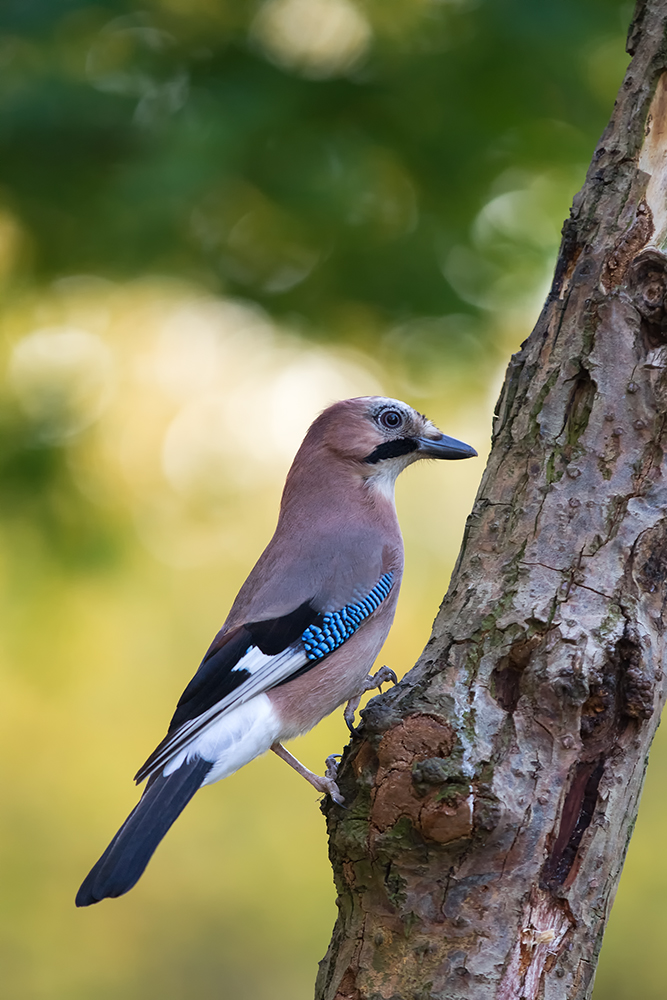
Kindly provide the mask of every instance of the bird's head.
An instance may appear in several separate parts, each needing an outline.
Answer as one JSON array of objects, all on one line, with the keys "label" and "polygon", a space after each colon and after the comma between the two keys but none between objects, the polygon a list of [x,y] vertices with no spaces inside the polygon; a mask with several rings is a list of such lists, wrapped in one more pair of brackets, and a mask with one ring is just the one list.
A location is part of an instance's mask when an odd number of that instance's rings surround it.
[{"label": "bird's head", "polygon": [[431,421],[404,402],[386,397],[373,396],[352,398],[335,403],[324,411],[312,425],[302,447],[306,447],[310,444],[322,447],[350,466],[369,483],[384,490],[392,489],[397,476],[407,466],[422,458],[441,459],[463,459],[477,456],[477,452],[469,445],[443,434]]}]

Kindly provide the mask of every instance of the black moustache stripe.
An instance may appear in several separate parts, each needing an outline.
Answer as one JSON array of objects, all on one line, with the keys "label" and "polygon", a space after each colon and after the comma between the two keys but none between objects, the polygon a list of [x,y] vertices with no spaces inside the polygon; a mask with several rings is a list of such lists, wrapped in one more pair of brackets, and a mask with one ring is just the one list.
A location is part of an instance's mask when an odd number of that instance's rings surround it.
[{"label": "black moustache stripe", "polygon": [[376,447],[372,453],[364,459],[365,463],[370,464],[375,464],[383,460],[411,453],[419,448],[418,442],[412,438],[401,438],[392,441],[386,442]]}]

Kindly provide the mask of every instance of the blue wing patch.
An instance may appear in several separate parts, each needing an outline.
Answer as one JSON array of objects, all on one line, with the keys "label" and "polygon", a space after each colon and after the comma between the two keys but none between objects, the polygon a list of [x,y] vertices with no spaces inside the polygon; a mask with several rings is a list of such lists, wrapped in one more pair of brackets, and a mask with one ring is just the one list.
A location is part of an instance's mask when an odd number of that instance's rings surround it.
[{"label": "blue wing patch", "polygon": [[372,614],[389,595],[393,582],[393,572],[388,572],[382,576],[366,597],[357,602],[347,605],[339,611],[328,613],[323,616],[321,625],[310,624],[300,636],[307,656],[310,661],[317,661],[328,655],[350,638],[366,618]]}]

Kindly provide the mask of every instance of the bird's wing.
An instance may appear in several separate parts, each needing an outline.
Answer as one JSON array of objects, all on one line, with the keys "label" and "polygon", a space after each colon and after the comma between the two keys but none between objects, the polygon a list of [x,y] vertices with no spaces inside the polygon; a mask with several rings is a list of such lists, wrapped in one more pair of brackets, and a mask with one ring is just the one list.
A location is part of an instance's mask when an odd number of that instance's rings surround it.
[{"label": "bird's wing", "polygon": [[394,582],[394,573],[386,572],[365,596],[334,612],[324,613],[317,611],[309,600],[282,617],[244,624],[217,636],[194,677],[181,696],[166,736],[135,776],[137,783],[157,772],[215,720],[231,709],[307,671],[348,640],[390,595]]}]

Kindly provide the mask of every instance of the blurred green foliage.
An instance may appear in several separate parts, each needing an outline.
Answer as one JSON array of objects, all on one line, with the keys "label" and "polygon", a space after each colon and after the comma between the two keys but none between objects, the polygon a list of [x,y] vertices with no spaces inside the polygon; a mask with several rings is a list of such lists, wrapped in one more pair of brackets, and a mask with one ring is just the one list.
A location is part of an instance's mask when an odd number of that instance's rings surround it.
[{"label": "blurred green foliage", "polygon": [[632,6],[604,0],[493,1],[370,0],[357,6],[370,34],[364,56],[338,72],[319,66],[282,68],[257,23],[259,5],[241,0],[153,0],[139,5],[123,0],[98,5],[70,0],[3,0],[0,54],[0,199],[14,212],[26,234],[26,272],[43,279],[79,271],[123,278],[147,271],[189,277],[209,288],[252,297],[277,315],[297,315],[307,330],[354,338],[406,317],[470,311],[475,305],[442,275],[453,248],[468,244],[472,223],[497,186],[522,188],[528,177],[565,171],[569,182],[558,206],[562,217],[605,123],[625,64],[623,36]]},{"label": "blurred green foliage", "polygon": [[[533,324],[549,284],[562,224],[610,111],[627,62],[623,42],[633,6],[611,0],[166,0],[90,3],[74,0],[4,0],[0,6],[0,554],[0,873],[0,993],[15,1000],[102,1000],[233,996],[245,1000],[293,1000],[311,995],[316,963],[326,947],[334,909],[322,822],[313,796],[278,762],[262,758],[191,804],[130,896],[82,913],[71,904],[77,883],[135,801],[130,776],[161,736],[171,709],[273,525],[282,479],[305,425],[331,397],[380,390],[407,398],[483,453],[505,360]],[[481,467],[461,462],[456,471],[415,470],[398,489],[408,560],[398,619],[383,656],[400,673],[415,662],[443,591]],[[640,824],[605,949],[596,1000],[661,999],[665,992],[658,939],[667,929],[660,878],[653,878],[666,819],[657,788]],[[332,717],[302,742],[297,752],[312,765],[347,740],[342,720]],[[658,746],[654,774],[660,774],[667,752]]]}]

